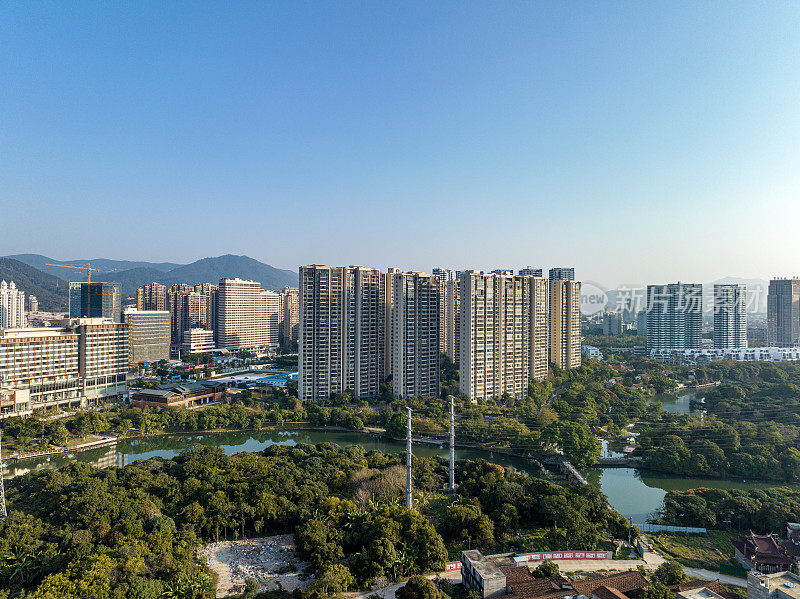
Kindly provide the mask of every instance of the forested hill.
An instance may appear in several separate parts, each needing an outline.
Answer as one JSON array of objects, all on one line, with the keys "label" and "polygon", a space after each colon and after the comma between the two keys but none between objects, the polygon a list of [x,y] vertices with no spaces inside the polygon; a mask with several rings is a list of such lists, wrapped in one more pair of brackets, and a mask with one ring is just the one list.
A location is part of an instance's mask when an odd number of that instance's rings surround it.
[{"label": "forested hill", "polygon": [[120,283],[123,297],[135,297],[136,288],[147,283],[156,282],[169,286],[174,283],[182,283],[195,284],[205,282],[217,284],[220,278],[233,277],[258,281],[265,289],[277,291],[285,287],[298,287],[298,276],[296,271],[280,269],[246,256],[229,254],[216,257],[207,257],[188,264],[138,262],[101,259],[61,261],[36,254],[20,254],[7,258],[20,262],[46,273],[56,273],[72,280],[85,280],[85,274],[75,270],[71,271],[47,265],[47,263],[82,265],[89,263],[94,267],[100,268],[100,272],[93,275],[92,280]]},{"label": "forested hill", "polygon": [[66,311],[68,302],[68,283],[64,280],[50,274],[45,273],[35,268],[17,260],[9,258],[0,258],[0,280],[13,281],[19,289],[26,293],[26,310],[27,308],[27,297],[34,294],[37,298],[40,310],[58,312]]}]

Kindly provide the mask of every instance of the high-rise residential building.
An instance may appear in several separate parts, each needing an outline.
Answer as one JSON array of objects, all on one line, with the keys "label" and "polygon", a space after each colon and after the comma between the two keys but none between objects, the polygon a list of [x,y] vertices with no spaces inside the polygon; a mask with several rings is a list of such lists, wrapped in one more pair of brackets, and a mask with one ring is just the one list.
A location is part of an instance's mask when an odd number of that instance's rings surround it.
[{"label": "high-rise residential building", "polygon": [[575,273],[573,267],[554,267],[549,270],[549,281],[563,280],[574,281],[575,279]]},{"label": "high-rise residential building", "polygon": [[214,331],[217,327],[217,302],[218,286],[210,283],[200,283],[193,286],[193,291],[202,295],[204,312],[200,319],[200,323],[205,329]]},{"label": "high-rise residential building", "polygon": [[28,299],[29,309],[30,312],[38,312],[39,310],[38,298],[34,295],[29,295]]},{"label": "high-rise residential building", "polygon": [[56,406],[85,407],[87,403],[110,397],[118,397],[125,392],[125,383],[129,362],[128,333],[126,325],[101,318],[70,319],[68,326],[62,327],[11,329],[0,331],[0,389],[25,390],[30,394],[30,408],[47,408]]},{"label": "high-rise residential building", "polygon": [[148,310],[163,311],[168,310],[167,286],[154,282],[137,288],[136,305],[137,309],[141,311]]},{"label": "high-rise residential building", "polygon": [[416,272],[397,272],[391,277],[392,293],[391,316],[388,326],[392,350],[392,377],[393,395],[401,397],[439,397],[439,379],[441,298],[440,289],[444,284],[439,276]]},{"label": "high-rise residential building", "polygon": [[445,353],[454,363],[458,364],[460,359],[460,340],[461,314],[460,304],[461,300],[460,291],[460,277],[454,280],[448,281],[445,286],[446,290],[445,295]]},{"label": "high-rise residential building", "polygon": [[662,285],[648,285],[647,290],[647,348],[649,352],[690,349],[698,349],[701,345],[702,321],[702,284],[687,284],[678,282],[674,284]]},{"label": "high-rise residential building", "polygon": [[170,312],[166,310],[159,311],[151,310],[126,309],[123,313],[123,319],[128,328],[130,355],[130,363],[135,364],[169,359],[171,336]]},{"label": "high-rise residential building", "polygon": [[542,381],[547,378],[549,372],[550,332],[550,296],[548,279],[538,276],[526,276],[529,282],[530,294],[530,325],[529,366],[530,378],[538,381]]},{"label": "high-rise residential building", "polygon": [[112,320],[121,324],[122,307],[119,283],[105,282],[69,282],[69,312],[70,318],[103,318]]},{"label": "high-rise residential building", "polygon": [[217,341],[218,347],[236,350],[276,347],[278,343],[278,317],[280,303],[278,294],[264,290],[258,282],[236,278],[220,279],[218,291],[217,308]]},{"label": "high-rise residential building", "polygon": [[547,347],[546,335],[547,327],[545,314],[547,309],[546,281],[538,278],[503,273],[486,273],[478,271],[465,271],[460,278],[461,299],[460,340],[460,392],[472,398],[499,398],[506,394],[516,398],[526,397],[530,376],[538,378],[546,376]]},{"label": "high-rise residential building", "polygon": [[518,274],[522,276],[528,276],[543,277],[543,269],[539,268],[534,268],[530,266],[526,266],[528,267],[518,270]]},{"label": "high-rise residential building", "polygon": [[714,298],[713,331],[714,349],[727,349],[744,348],[748,347],[747,328],[747,313],[746,286],[737,284],[714,284]]},{"label": "high-rise residential building", "polygon": [[637,336],[647,336],[647,310],[640,310],[636,316],[636,331]]},{"label": "high-rise residential building", "polygon": [[448,320],[447,306],[448,300],[448,283],[452,282],[456,280],[455,270],[438,267],[432,269],[432,275],[437,277],[440,282],[439,288],[440,296],[440,316],[439,320],[440,324],[440,347],[439,349],[440,353],[447,354],[447,349],[448,331],[453,329],[453,325]]},{"label": "high-rise residential building", "polygon": [[603,316],[603,334],[607,336],[618,336],[623,334],[623,314],[620,312],[606,312]]},{"label": "high-rise residential building", "polygon": [[550,360],[556,366],[562,369],[568,369],[580,367],[581,363],[581,310],[580,298],[581,282],[568,279],[555,279],[550,281]]},{"label": "high-rise residential building", "polygon": [[800,345],[800,279],[795,278],[791,279],[774,279],[770,281],[767,302],[767,339],[768,345],[778,347],[795,347]]},{"label": "high-rise residential building", "polygon": [[321,400],[350,389],[356,398],[377,398],[385,376],[386,360],[386,287],[387,275],[376,269],[361,266],[333,267],[317,264],[300,267],[299,330],[299,377],[298,388],[300,399],[304,401]]},{"label": "high-rise residential building", "polygon": [[170,313],[171,329],[171,342],[176,345],[182,343],[184,332],[194,328],[201,328],[212,331],[216,329],[217,321],[217,286],[206,283],[201,283],[192,287],[186,284],[174,284],[166,291],[167,305]]},{"label": "high-rise residential building", "polygon": [[18,289],[12,280],[9,284],[4,280],[0,282],[0,329],[13,328],[21,328],[25,326],[24,292]]},{"label": "high-rise residential building", "polygon": [[280,293],[281,308],[280,323],[280,340],[281,344],[288,346],[298,341],[299,311],[299,289],[286,287]]}]

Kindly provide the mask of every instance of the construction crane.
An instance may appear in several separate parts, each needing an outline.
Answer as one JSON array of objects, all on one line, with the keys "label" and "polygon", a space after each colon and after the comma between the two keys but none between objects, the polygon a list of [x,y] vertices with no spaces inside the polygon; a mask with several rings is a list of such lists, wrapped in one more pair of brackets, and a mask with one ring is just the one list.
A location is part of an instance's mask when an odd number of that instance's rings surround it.
[{"label": "construction crane", "polygon": [[91,267],[90,263],[87,263],[87,266],[80,266],[57,264],[53,264],[47,263],[46,265],[58,267],[69,268],[74,269],[85,270],[87,273],[87,282],[91,284],[91,272],[93,271],[98,273],[101,271],[99,269]]}]

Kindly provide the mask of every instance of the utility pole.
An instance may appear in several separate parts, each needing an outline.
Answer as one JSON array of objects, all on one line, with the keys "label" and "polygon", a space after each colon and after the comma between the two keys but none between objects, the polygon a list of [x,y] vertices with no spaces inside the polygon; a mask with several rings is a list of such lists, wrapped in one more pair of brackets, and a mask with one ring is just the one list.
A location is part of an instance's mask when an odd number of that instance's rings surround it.
[{"label": "utility pole", "polygon": [[0,520],[5,521],[7,517],[7,513],[6,506],[4,489],[2,457],[1,440],[0,443]]},{"label": "utility pole", "polygon": [[455,445],[454,410],[454,400],[453,396],[450,396],[450,452],[449,475],[449,489],[451,492],[455,492],[455,474],[454,470],[455,466]]},{"label": "utility pole", "polygon": [[406,507],[411,510],[413,506],[412,495],[412,442],[411,438],[412,426],[411,408],[407,408],[407,476]]}]

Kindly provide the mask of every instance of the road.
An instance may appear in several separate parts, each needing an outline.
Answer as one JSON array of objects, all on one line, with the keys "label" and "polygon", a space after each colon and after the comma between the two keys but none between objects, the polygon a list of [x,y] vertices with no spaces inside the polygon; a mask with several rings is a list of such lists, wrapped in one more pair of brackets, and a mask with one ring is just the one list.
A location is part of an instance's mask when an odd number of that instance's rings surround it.
[{"label": "road", "polygon": [[704,569],[691,568],[685,567],[684,572],[688,575],[695,578],[711,581],[718,581],[724,584],[745,588],[747,587],[747,581],[744,579]]},{"label": "road", "polygon": [[[361,592],[347,595],[348,599],[366,599],[374,594],[383,599],[395,599],[395,592],[400,588],[405,585],[405,580],[404,582],[388,586],[378,590]],[[444,572],[425,576],[432,580],[437,577],[448,580],[453,583],[457,584],[461,584],[461,575],[460,571],[453,571],[449,572]]]}]

